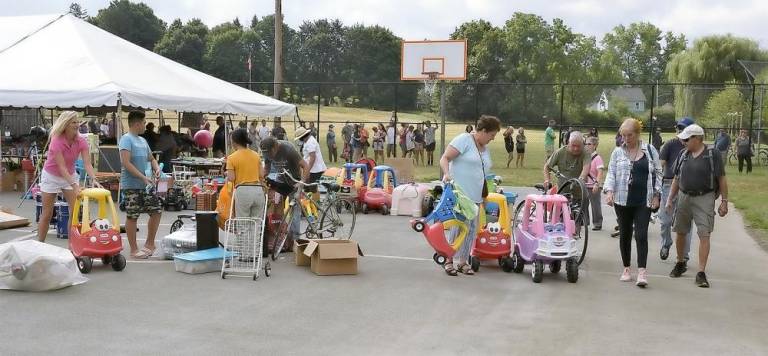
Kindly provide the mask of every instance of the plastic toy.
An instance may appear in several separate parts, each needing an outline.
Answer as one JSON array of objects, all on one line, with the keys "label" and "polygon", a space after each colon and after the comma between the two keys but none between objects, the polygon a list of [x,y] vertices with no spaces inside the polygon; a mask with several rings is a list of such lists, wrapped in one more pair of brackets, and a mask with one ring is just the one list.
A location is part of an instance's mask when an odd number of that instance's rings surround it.
[{"label": "plastic toy", "polygon": [[[433,260],[439,265],[443,265],[447,258],[452,258],[463,242],[468,232],[467,218],[454,210],[457,203],[457,199],[454,190],[453,184],[446,184],[441,198],[433,212],[423,219],[411,219],[411,226],[415,231],[423,233],[427,241],[436,252],[433,256]],[[452,242],[448,242],[446,235],[446,231],[454,228],[458,228],[459,232]]]},{"label": "plastic toy", "polygon": [[398,186],[392,191],[392,203],[390,211],[390,215],[400,215],[411,216],[415,218],[423,217],[427,215],[423,209],[423,203],[430,190],[430,186],[426,184],[416,183],[411,183]]},{"label": "plastic toy", "polygon": [[512,272],[512,259],[509,257],[512,251],[512,235],[510,207],[506,196],[498,193],[489,193],[484,202],[484,210],[479,223],[482,228],[478,230],[478,234],[473,243],[469,262],[474,271],[478,271],[480,267],[480,259],[491,259],[498,260],[499,264],[505,272]]},{"label": "plastic toy", "polygon": [[[126,258],[119,253],[123,250],[122,239],[119,229],[120,225],[111,195],[108,190],[99,188],[91,188],[82,190],[75,203],[74,213],[70,222],[69,246],[70,250],[77,260],[78,267],[82,273],[90,273],[94,258],[100,258],[104,265],[110,264],[115,271],[122,271],[126,265]],[[90,204],[93,200],[98,204],[97,218],[90,223],[80,223],[81,217],[84,222],[90,221]],[[82,216],[79,215],[82,206]]]},{"label": "plastic toy", "polygon": [[525,200],[516,213],[515,224],[513,231],[515,246],[512,256],[512,270],[518,273],[522,272],[525,264],[533,264],[532,278],[535,283],[540,283],[543,278],[544,265],[548,263],[551,273],[558,273],[564,261],[566,266],[567,280],[571,283],[575,283],[578,279],[579,251],[575,237],[576,229],[575,223],[572,219],[568,198],[559,194],[532,194],[527,196]]},{"label": "plastic toy", "polygon": [[365,215],[370,210],[380,210],[383,215],[387,215],[392,205],[392,192],[397,183],[395,172],[390,166],[375,166],[368,180],[368,184],[362,200],[362,210]]}]

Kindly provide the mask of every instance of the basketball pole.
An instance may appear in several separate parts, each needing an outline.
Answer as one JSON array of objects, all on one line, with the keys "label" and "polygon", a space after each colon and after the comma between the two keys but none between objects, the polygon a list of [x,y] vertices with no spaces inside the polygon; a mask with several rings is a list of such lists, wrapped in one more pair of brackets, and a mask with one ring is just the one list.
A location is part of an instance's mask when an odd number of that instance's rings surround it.
[{"label": "basketball pole", "polygon": [[[446,124],[445,101],[445,86],[444,81],[441,80],[439,83],[440,91],[440,107],[439,112],[441,120],[441,135],[440,158],[442,155],[445,151],[445,132]],[[439,175],[437,180],[442,180],[444,173],[441,168],[439,163],[437,164]]]}]

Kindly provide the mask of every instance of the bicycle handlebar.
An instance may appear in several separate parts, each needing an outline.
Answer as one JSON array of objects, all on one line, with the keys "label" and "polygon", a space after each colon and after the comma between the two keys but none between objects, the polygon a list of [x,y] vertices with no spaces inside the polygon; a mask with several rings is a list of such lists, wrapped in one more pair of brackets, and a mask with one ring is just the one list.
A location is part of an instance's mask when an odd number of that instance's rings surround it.
[{"label": "bicycle handlebar", "polygon": [[316,183],[306,183],[296,179],[285,169],[283,169],[281,173],[288,177],[293,182],[302,186],[308,187],[317,186],[320,184]]}]

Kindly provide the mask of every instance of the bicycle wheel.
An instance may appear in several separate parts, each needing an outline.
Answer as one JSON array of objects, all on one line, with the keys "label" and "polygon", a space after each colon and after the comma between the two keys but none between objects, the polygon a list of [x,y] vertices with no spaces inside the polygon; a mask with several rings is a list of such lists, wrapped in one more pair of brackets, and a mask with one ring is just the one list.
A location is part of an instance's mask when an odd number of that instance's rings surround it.
[{"label": "bicycle wheel", "polygon": [[270,253],[270,257],[274,262],[279,255],[287,238],[289,233],[290,223],[293,214],[292,209],[288,209],[287,213],[284,215],[282,220],[278,228],[275,232],[273,236],[273,241],[272,248]]},{"label": "bicycle wheel", "polygon": [[577,179],[568,179],[558,190],[558,194],[565,196],[568,199],[571,212],[571,217],[575,223],[576,231],[575,229],[574,237],[577,242],[578,255],[577,262],[580,265],[583,261],[587,252],[589,224],[588,217],[586,209],[589,209],[589,198],[587,188],[581,180]]},{"label": "bicycle wheel", "polygon": [[354,229],[356,218],[356,210],[354,205],[347,200],[339,200],[327,205],[323,212],[320,223],[320,231],[324,234],[327,232],[330,238],[341,239],[350,239]]},{"label": "bicycle wheel", "polygon": [[300,232],[301,230],[301,235],[305,235],[307,239],[322,238],[322,236],[320,233],[321,229],[319,225],[320,215],[322,211],[318,205],[314,200],[308,199],[308,203],[311,205],[310,210],[317,213],[311,215],[306,211],[302,207],[302,219],[300,225],[301,225]]},{"label": "bicycle wheel", "polygon": [[768,166],[768,151],[764,150],[760,150],[758,154],[758,161],[761,166]]},{"label": "bicycle wheel", "polygon": [[738,160],[736,155],[734,151],[731,151],[728,156],[728,160],[727,164],[730,165],[728,166],[736,164]]}]

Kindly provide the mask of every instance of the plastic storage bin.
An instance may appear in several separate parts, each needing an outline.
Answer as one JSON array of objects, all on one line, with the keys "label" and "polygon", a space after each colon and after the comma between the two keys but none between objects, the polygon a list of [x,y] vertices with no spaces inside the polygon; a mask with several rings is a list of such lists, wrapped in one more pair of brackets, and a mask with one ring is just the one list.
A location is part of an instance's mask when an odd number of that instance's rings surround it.
[{"label": "plastic storage bin", "polygon": [[[223,248],[218,247],[214,248],[176,255],[174,258],[174,262],[176,271],[191,274],[198,274],[214,272],[220,272],[222,269],[222,265],[225,252]],[[230,251],[229,255],[232,255]]]}]

